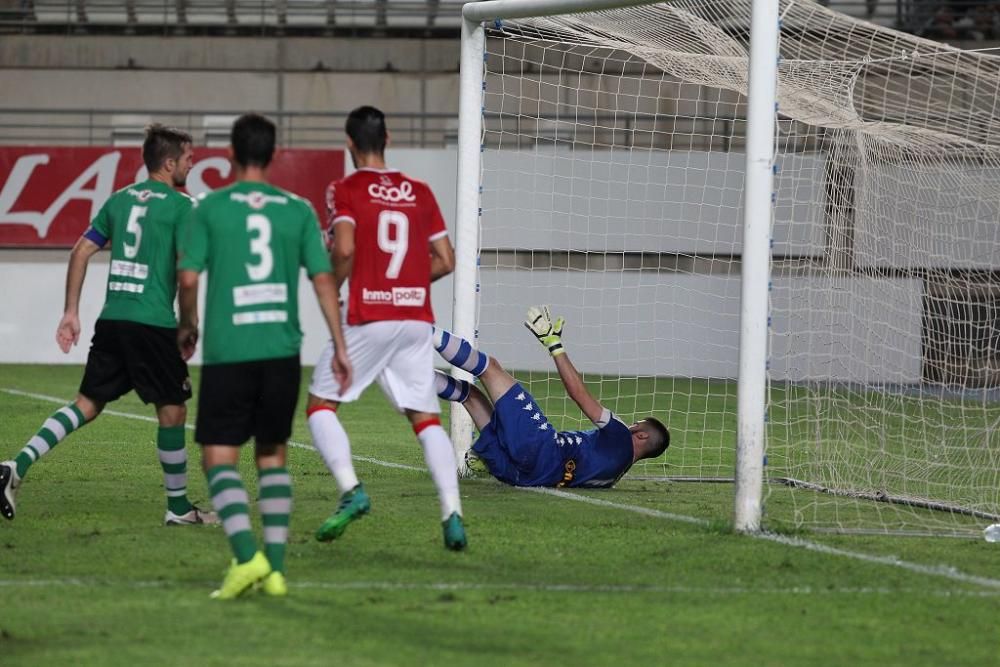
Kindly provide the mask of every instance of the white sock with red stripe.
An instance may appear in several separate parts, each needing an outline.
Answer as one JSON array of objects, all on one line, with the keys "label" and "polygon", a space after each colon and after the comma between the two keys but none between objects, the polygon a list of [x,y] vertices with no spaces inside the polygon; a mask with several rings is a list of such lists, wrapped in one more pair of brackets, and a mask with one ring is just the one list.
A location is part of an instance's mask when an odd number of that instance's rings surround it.
[{"label": "white sock with red stripe", "polygon": [[320,453],[327,467],[335,478],[340,494],[345,493],[356,487],[359,482],[354,470],[351,456],[350,441],[334,410],[326,406],[307,409],[307,419],[314,446]]},{"label": "white sock with red stripe", "polygon": [[425,459],[438,492],[441,506],[442,520],[446,520],[452,513],[462,514],[456,461],[453,447],[449,437],[441,426],[438,418],[433,418],[415,425],[414,430],[424,450]]}]

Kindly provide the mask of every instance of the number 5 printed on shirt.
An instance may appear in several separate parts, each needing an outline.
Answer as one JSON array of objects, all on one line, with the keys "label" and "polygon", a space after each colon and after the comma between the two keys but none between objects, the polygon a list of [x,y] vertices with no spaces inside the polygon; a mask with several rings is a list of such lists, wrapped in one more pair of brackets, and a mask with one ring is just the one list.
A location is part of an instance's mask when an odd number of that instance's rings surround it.
[{"label": "number 5 printed on shirt", "polygon": [[126,232],[133,235],[135,239],[134,245],[130,245],[126,240],[123,245],[123,250],[124,254],[127,259],[134,259],[138,254],[142,238],[142,229],[138,221],[147,214],[147,207],[141,206],[132,206],[126,227]]}]

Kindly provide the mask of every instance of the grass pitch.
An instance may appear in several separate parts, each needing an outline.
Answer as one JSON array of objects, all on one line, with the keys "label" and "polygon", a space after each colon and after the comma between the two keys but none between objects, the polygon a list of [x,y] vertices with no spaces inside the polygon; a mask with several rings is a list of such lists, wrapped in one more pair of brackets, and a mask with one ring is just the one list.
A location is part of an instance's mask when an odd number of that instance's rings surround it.
[{"label": "grass pitch", "polygon": [[[336,504],[336,488],[310,443],[300,410],[289,457],[296,495],[288,562],[290,596],[279,600],[253,596],[224,604],[207,598],[219,581],[230,557],[222,530],[200,527],[164,528],[161,472],[156,460],[152,411],[131,394],[109,407],[109,412],[69,438],[32,469],[18,495],[18,518],[0,524],[0,666],[55,665],[647,665],[994,665],[1000,652],[1000,546],[979,540],[824,535],[778,536],[767,540],[728,533],[725,524],[732,502],[731,486],[625,480],[613,491],[538,492],[508,488],[489,480],[463,480],[462,493],[471,548],[463,554],[443,549],[436,496],[410,429],[374,389],[340,414],[352,438],[358,472],[373,498],[373,512],[331,545],[314,542],[312,532]],[[0,457],[11,458],[52,411],[75,395],[80,367],[0,366]],[[208,504],[197,447],[191,443],[191,497]],[[254,492],[251,452],[245,447],[242,469]]]}]

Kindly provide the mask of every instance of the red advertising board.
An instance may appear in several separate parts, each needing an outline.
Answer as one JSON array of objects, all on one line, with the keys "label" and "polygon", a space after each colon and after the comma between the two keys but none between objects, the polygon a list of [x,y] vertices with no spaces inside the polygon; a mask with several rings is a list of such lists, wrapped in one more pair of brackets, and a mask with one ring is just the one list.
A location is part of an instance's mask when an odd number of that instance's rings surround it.
[{"label": "red advertising board", "polygon": [[[146,177],[140,148],[46,147],[0,146],[0,247],[69,247],[74,244],[111,193]],[[326,187],[331,180],[342,178],[344,171],[344,154],[342,150],[288,150],[279,150],[269,170],[271,182],[311,201],[320,217],[324,215]],[[195,148],[195,165],[188,176],[187,190],[192,196],[232,183],[233,173],[225,149]]]}]

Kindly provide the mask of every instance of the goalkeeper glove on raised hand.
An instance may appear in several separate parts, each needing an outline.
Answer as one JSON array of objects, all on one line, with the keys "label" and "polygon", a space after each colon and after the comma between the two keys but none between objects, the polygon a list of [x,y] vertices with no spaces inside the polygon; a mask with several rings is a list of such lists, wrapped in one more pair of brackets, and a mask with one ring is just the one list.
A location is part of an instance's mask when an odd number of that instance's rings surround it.
[{"label": "goalkeeper glove on raised hand", "polygon": [[560,317],[553,323],[548,305],[543,306],[533,306],[529,308],[525,322],[525,325],[548,350],[553,357],[566,353],[560,340],[564,319]]}]

